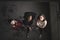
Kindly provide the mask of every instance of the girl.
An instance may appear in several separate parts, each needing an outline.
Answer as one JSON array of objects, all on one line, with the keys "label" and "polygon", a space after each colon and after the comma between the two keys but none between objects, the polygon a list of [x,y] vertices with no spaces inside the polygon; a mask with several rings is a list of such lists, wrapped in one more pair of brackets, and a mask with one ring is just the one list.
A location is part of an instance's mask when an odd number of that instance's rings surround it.
[{"label": "girl", "polygon": [[46,37],[44,36],[46,32],[45,31],[46,25],[47,27],[47,22],[46,18],[44,14],[40,14],[37,19],[36,25],[38,28],[40,32],[40,36],[38,37],[42,40],[46,40],[44,38]]}]

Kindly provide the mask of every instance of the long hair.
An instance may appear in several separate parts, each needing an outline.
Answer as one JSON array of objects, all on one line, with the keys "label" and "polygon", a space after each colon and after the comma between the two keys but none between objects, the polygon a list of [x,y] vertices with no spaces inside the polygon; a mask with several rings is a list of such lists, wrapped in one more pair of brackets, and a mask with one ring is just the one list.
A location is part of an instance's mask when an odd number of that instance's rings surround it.
[{"label": "long hair", "polygon": [[24,15],[24,20],[28,20],[28,17],[31,16],[32,16],[32,20],[35,18],[36,14],[37,13],[31,12],[25,12]]},{"label": "long hair", "polygon": [[[33,22],[34,17],[35,19],[36,13],[32,12],[25,12],[24,14],[24,18],[25,24],[27,21],[27,24],[31,25]],[[28,22],[29,16],[32,16],[32,20]]]}]

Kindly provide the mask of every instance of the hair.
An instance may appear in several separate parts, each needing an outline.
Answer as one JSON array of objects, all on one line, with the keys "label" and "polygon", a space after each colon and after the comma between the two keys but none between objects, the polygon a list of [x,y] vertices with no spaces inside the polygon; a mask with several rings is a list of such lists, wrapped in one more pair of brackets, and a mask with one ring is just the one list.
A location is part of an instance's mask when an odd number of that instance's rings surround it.
[{"label": "hair", "polygon": [[37,13],[31,12],[25,12],[24,15],[24,20],[28,20],[29,16],[32,16],[32,20],[35,18],[36,14]]}]

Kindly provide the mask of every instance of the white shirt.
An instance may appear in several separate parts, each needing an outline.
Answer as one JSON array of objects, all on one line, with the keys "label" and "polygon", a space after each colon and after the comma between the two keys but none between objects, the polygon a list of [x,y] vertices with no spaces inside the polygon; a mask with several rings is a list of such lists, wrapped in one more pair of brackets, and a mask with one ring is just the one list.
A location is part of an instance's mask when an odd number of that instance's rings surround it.
[{"label": "white shirt", "polygon": [[41,21],[37,21],[37,26],[41,28],[45,28],[47,24],[47,20],[46,20],[42,22]]}]

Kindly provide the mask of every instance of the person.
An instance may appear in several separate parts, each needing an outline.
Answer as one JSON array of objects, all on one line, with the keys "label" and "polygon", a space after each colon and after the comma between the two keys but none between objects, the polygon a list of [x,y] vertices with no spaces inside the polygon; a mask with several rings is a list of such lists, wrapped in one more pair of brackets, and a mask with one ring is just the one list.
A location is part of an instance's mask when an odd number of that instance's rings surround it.
[{"label": "person", "polygon": [[33,12],[25,12],[24,17],[23,23],[25,26],[31,30],[31,25],[33,24],[33,20],[34,20],[36,14]]},{"label": "person", "polygon": [[21,21],[16,19],[12,19],[10,22],[12,28],[12,32],[13,30],[14,32],[13,36],[15,37],[19,37],[20,31],[20,30],[22,27],[22,22]]},{"label": "person", "polygon": [[12,22],[10,23],[15,30],[20,30],[18,29],[22,27],[22,22],[19,20],[14,19],[10,21]]},{"label": "person", "polygon": [[47,33],[45,32],[45,28],[47,27],[47,20],[44,14],[40,14],[37,18],[36,25],[38,28],[36,29],[39,29],[40,33],[39,39],[40,38],[42,40],[44,40],[43,35],[46,35],[43,33]]},{"label": "person", "polygon": [[38,16],[37,21],[37,26],[40,28],[45,28],[47,24],[47,21],[45,15],[42,14]]},{"label": "person", "polygon": [[31,32],[32,28],[33,21],[36,15],[36,13],[32,12],[25,12],[24,14],[24,18],[23,23],[25,27],[26,30],[27,28],[27,33],[26,36],[29,32],[30,30]]}]

